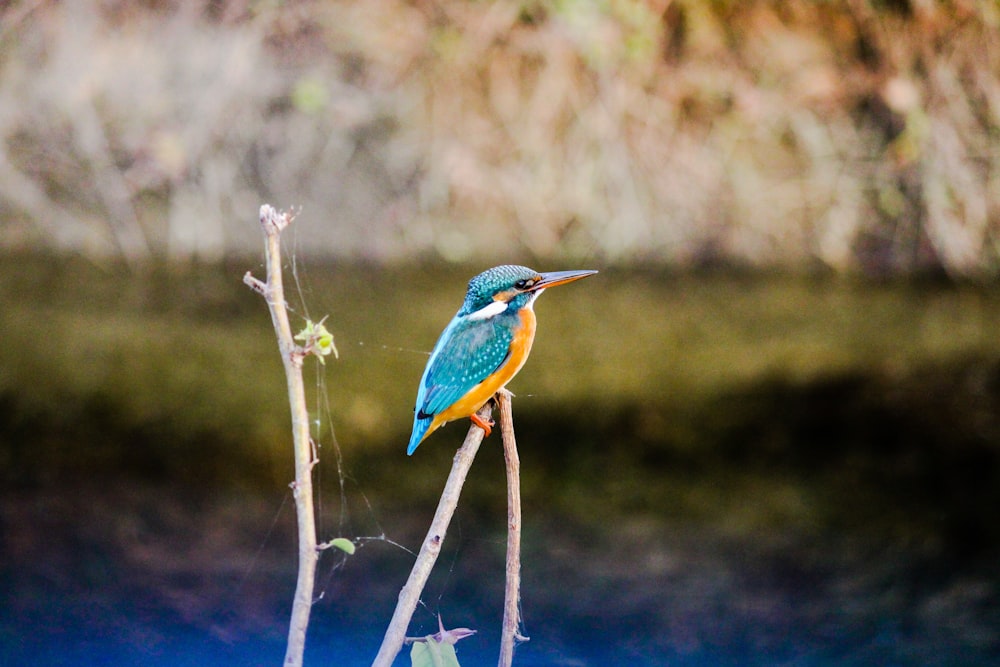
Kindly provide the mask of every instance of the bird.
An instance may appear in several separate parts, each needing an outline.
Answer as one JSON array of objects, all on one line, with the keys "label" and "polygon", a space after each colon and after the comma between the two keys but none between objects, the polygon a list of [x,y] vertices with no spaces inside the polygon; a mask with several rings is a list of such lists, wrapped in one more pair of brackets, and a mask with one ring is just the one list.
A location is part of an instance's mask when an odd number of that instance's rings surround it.
[{"label": "bird", "polygon": [[447,422],[468,417],[489,436],[492,423],[481,419],[476,412],[513,378],[525,363],[533,343],[536,327],[533,303],[544,290],[598,273],[594,270],[578,270],[541,273],[525,266],[501,264],[470,279],[463,304],[441,335],[432,351],[418,387],[412,432],[406,454],[411,455],[430,434]]}]

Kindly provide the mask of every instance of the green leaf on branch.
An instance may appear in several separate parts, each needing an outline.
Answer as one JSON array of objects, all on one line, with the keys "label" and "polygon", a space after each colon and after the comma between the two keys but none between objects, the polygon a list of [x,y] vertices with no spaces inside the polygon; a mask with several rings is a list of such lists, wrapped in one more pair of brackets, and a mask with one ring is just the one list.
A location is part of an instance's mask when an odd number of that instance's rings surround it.
[{"label": "green leaf on branch", "polygon": [[336,538],[327,543],[332,547],[339,549],[349,555],[353,555],[355,552],[355,546],[353,542],[346,538]]},{"label": "green leaf on branch", "polygon": [[476,631],[466,628],[444,629],[443,622],[439,615],[439,632],[425,637],[406,640],[414,642],[410,654],[412,667],[460,667],[454,647],[455,643],[476,633]]},{"label": "green leaf on branch", "polygon": [[325,317],[316,324],[307,318],[306,325],[294,338],[298,341],[302,341],[304,353],[316,355],[321,364],[325,364],[324,357],[332,353],[335,358],[339,358],[339,353],[335,345],[333,335],[324,327]]},{"label": "green leaf on branch", "polygon": [[348,555],[352,555],[355,553],[356,547],[352,541],[346,538],[340,537],[317,545],[317,550],[322,551],[331,548],[336,548],[342,551]]},{"label": "green leaf on branch", "polygon": [[412,667],[460,667],[454,646],[450,644],[444,644],[434,641],[432,637],[428,637],[425,641],[418,641],[413,644],[410,655]]}]

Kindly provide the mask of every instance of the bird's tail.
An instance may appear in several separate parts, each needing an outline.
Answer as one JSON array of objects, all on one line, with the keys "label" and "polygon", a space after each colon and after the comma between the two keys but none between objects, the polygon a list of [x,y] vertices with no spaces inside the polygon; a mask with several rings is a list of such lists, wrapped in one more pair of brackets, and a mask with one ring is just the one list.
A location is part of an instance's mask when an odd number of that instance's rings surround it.
[{"label": "bird's tail", "polygon": [[433,420],[433,416],[427,416],[422,418],[416,417],[414,421],[413,429],[407,450],[407,456],[412,455],[425,436]]}]

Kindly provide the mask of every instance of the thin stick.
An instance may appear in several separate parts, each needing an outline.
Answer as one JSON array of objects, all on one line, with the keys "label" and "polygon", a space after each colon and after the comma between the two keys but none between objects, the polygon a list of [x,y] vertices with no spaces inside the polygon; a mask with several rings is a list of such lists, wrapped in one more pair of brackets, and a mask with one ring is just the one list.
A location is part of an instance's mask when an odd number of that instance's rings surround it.
[{"label": "thin stick", "polygon": [[290,621],[284,666],[299,667],[302,663],[314,589],[315,573],[318,557],[311,473],[315,461],[310,443],[309,423],[302,372],[302,350],[295,344],[289,322],[283,289],[281,267],[280,232],[291,223],[291,217],[286,213],[277,211],[268,204],[260,208],[260,222],[265,235],[265,247],[267,280],[264,284],[248,272],[244,277],[244,282],[265,297],[270,311],[285,371],[290,405],[294,446],[295,480],[291,485],[295,501],[298,527],[298,574]]},{"label": "thin stick", "polygon": [[513,426],[511,394],[507,389],[501,389],[497,396],[505,459],[508,491],[508,538],[506,562],[506,578],[503,622],[498,667],[508,667],[512,664],[515,641],[528,641],[519,632],[521,518],[520,481],[520,466]]},{"label": "thin stick", "polygon": [[[467,475],[484,436],[484,431],[474,424],[470,429],[461,448],[456,453],[451,471],[441,496],[435,515],[407,581],[400,593],[396,608],[372,667],[390,667],[404,642],[407,629],[421,594],[440,551],[449,525],[456,508]],[[488,421],[492,412],[492,407],[489,402],[476,414]]]}]

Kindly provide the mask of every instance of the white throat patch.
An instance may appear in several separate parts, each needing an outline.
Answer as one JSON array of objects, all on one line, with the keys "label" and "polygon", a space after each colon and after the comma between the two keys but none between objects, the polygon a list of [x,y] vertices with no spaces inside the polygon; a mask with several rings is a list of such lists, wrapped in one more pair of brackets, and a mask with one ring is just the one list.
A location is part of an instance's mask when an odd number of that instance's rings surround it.
[{"label": "white throat patch", "polygon": [[508,304],[504,301],[493,301],[482,308],[467,315],[468,320],[485,320],[500,314],[506,310]]}]

